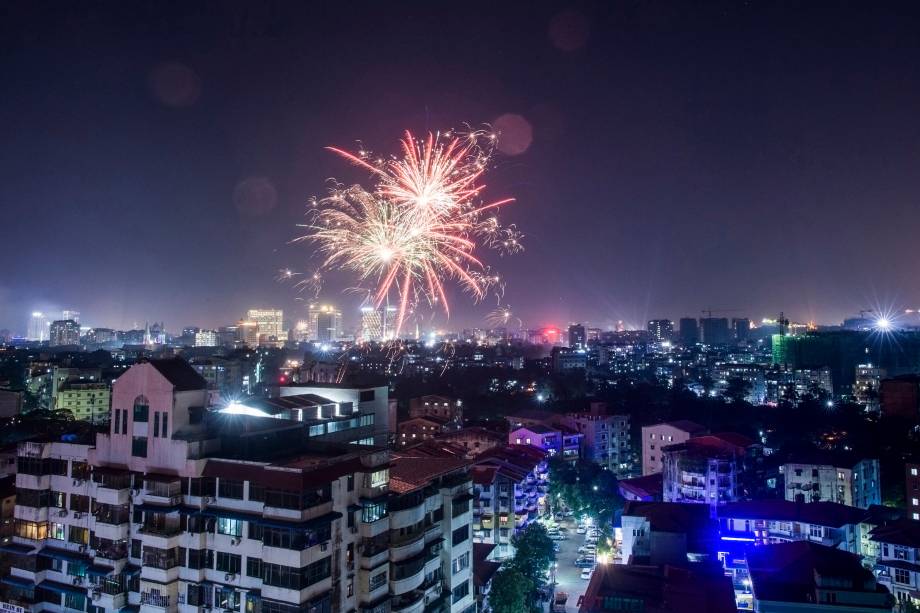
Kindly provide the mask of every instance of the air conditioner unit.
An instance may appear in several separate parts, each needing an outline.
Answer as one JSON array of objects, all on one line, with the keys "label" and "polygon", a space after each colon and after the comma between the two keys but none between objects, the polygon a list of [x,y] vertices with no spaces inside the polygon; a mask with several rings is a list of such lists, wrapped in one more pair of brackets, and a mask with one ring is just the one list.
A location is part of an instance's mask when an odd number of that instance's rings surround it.
[{"label": "air conditioner unit", "polygon": [[66,509],[61,509],[58,513],[59,516],[62,517],[66,517],[69,513],[70,512]]},{"label": "air conditioner unit", "polygon": [[72,584],[76,586],[81,585],[82,585],[83,581],[83,577],[74,577],[72,581]]},{"label": "air conditioner unit", "polygon": [[224,579],[225,577],[225,581],[232,581],[236,579],[236,574],[234,573],[226,573]]},{"label": "air conditioner unit", "polygon": [[87,546],[85,545],[80,545],[79,550],[80,553],[85,553],[87,549]]},{"label": "air conditioner unit", "polygon": [[99,590],[94,590],[91,596],[92,600],[97,601],[101,598],[102,592]]},{"label": "air conditioner unit", "polygon": [[202,500],[204,504],[210,504],[212,501],[213,503],[213,497],[209,496],[204,496]]},{"label": "air conditioner unit", "polygon": [[236,546],[240,544],[241,540],[241,538],[235,538],[231,539],[230,543],[232,546]]},{"label": "air conditioner unit", "polygon": [[83,513],[81,512],[74,512],[74,518],[76,519],[80,519],[83,517]]}]

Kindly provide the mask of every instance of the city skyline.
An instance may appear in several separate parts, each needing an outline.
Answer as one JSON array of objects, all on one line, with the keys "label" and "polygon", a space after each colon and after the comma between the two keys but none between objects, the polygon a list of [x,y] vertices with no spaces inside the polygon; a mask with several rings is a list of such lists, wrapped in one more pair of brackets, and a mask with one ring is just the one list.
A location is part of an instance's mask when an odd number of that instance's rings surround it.
[{"label": "city skyline", "polygon": [[[504,302],[527,322],[634,321],[696,313],[710,305],[741,310],[755,318],[784,312],[797,321],[837,322],[879,301],[917,305],[909,231],[886,232],[885,227],[910,227],[918,186],[913,176],[916,82],[911,76],[917,52],[898,43],[916,31],[917,11],[859,7],[845,11],[718,2],[694,9],[676,4],[631,9],[597,2],[569,10],[545,2],[524,13],[512,6],[489,7],[489,19],[475,20],[480,7],[412,9],[407,18],[374,6],[359,12],[291,6],[275,12],[257,6],[224,7],[206,15],[193,7],[152,7],[150,19],[138,22],[132,11],[40,10],[28,4],[16,5],[2,27],[9,50],[0,64],[12,95],[0,102],[0,111],[17,121],[5,132],[0,202],[7,231],[0,255],[13,262],[0,282],[0,322],[19,329],[32,310],[48,310],[64,299],[114,328],[154,319],[206,326],[231,321],[253,304],[269,303],[292,313],[305,296],[274,280],[278,269],[304,266],[310,247],[292,243],[310,197],[323,194],[326,177],[364,182],[367,173],[343,167],[324,147],[361,141],[385,154],[406,127],[417,133],[490,122],[503,134],[489,179],[488,196],[517,198],[502,216],[524,232],[525,253],[497,262],[507,281]],[[475,303],[451,289],[451,328],[481,325],[495,302]],[[321,297],[352,313],[360,307],[351,276],[330,274]],[[60,255],[40,237],[68,237],[68,265],[60,266]],[[385,58],[374,52],[390,40],[413,40],[411,47],[389,47]],[[467,45],[474,16],[477,45]],[[63,61],[72,67],[65,74],[53,69]]]}]

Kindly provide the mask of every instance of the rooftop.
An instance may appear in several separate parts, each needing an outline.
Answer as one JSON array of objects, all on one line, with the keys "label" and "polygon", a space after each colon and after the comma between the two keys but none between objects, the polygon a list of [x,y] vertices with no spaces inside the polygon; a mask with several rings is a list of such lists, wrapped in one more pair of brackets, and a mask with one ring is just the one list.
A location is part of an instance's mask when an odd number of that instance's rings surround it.
[{"label": "rooftop", "polygon": [[874,541],[907,546],[916,548],[920,547],[920,522],[905,518],[887,525],[877,527],[870,532],[870,538]]},{"label": "rooftop", "polygon": [[578,613],[593,613],[609,610],[605,605],[605,599],[612,598],[628,599],[623,605],[633,607],[632,600],[642,603],[629,610],[640,610],[649,613],[669,613],[697,611],[711,613],[733,613],[737,611],[731,580],[716,569],[696,565],[687,568],[608,564],[598,566],[592,576]]},{"label": "rooftop", "polygon": [[152,366],[172,384],[176,391],[182,391],[205,390],[207,387],[207,383],[189,363],[180,357],[172,357],[174,358],[153,359],[147,361]]},{"label": "rooftop", "polygon": [[858,600],[863,607],[889,611],[892,605],[883,597],[888,594],[885,588],[877,584],[872,573],[862,566],[859,556],[845,551],[805,541],[766,545],[749,549],[746,556],[751,578],[753,594],[756,600],[781,602],[812,603],[817,601],[818,584],[831,579],[833,581],[822,585],[831,585],[845,592],[877,593],[887,606],[872,606],[872,601],[862,598]]},{"label": "rooftop", "polygon": [[390,470],[390,490],[399,493],[405,493],[428,485],[433,479],[462,469],[470,463],[461,458],[414,457],[394,456]]},{"label": "rooftop", "polygon": [[757,519],[791,521],[799,521],[811,524],[837,528],[850,524],[858,524],[868,519],[869,514],[866,510],[837,503],[825,502],[801,503],[783,500],[763,500],[757,501],[727,503],[719,508],[718,513],[720,517],[746,519]]}]

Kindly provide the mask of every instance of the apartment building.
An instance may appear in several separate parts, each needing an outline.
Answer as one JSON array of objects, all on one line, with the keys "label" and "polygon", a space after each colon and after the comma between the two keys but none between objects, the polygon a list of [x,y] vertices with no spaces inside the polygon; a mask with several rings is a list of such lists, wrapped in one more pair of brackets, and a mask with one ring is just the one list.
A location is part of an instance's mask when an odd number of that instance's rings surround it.
[{"label": "apartment building", "polygon": [[719,505],[741,499],[744,494],[744,486],[760,447],[744,436],[734,433],[722,433],[695,437],[680,444],[666,446],[661,450],[663,455],[663,501],[668,502],[686,502],[707,504],[714,508]]},{"label": "apartment building", "polygon": [[390,526],[388,548],[391,577],[391,595],[390,610],[418,613],[437,609],[470,613],[476,608],[472,569],[472,483],[467,461],[461,458],[412,457],[395,455],[390,470],[390,489],[392,496],[389,502]]},{"label": "apartment building", "polygon": [[897,522],[875,528],[870,535],[871,540],[878,544],[878,556],[874,570],[880,584],[888,588],[902,610],[913,610],[907,607],[920,607],[920,522],[908,518]]},{"label": "apartment building", "polygon": [[662,450],[665,446],[679,444],[685,442],[694,436],[705,434],[707,430],[704,426],[688,420],[680,420],[676,421],[661,423],[643,427],[641,432],[642,446],[642,476],[663,472],[663,455]]},{"label": "apartment building", "polygon": [[551,456],[558,456],[568,461],[574,462],[581,457],[581,451],[583,435],[565,426],[551,427],[540,424],[535,425],[523,426],[508,432],[508,444],[513,445],[522,445],[534,447]]},{"label": "apartment building", "polygon": [[473,542],[497,545],[492,557],[502,560],[514,554],[511,538],[536,519],[546,508],[547,479],[546,454],[537,448],[526,446],[510,446],[501,448],[494,448],[480,455],[471,468],[474,498],[473,517]]},{"label": "apartment building", "polygon": [[583,458],[594,462],[609,469],[620,479],[631,475],[633,465],[630,432],[630,419],[628,415],[607,414],[606,408],[595,403],[589,413],[567,413],[559,418],[559,423],[582,434]]},{"label": "apartment building", "polygon": [[780,469],[784,479],[786,500],[803,502],[830,501],[866,509],[871,505],[881,504],[879,463],[877,459],[858,458],[850,454],[841,454],[822,452],[815,452],[806,454],[799,454],[788,459]]},{"label": "apartment building", "polygon": [[[436,548],[433,525],[425,528],[425,540],[397,541],[402,548],[391,548],[390,539],[404,537],[405,513],[398,514],[395,525],[390,512],[390,455],[379,447],[310,441],[307,423],[276,418],[206,412],[207,384],[182,359],[151,360],[131,367],[114,385],[110,429],[91,440],[32,442],[19,444],[14,536],[4,549],[13,556],[11,573],[4,579],[12,605],[31,612],[139,610],[144,613],[192,613],[211,608],[244,613],[322,613],[341,611],[420,613],[424,610],[462,612],[474,602],[459,586],[464,575],[427,575],[437,564],[430,558],[435,551],[445,568],[450,554]],[[468,535],[470,511],[453,513],[469,503],[469,481],[438,474],[433,489],[417,484],[425,494],[425,513],[438,513],[437,499],[426,492],[437,490],[442,505],[449,498],[451,511],[438,527],[456,534],[456,548],[463,543],[455,527],[465,520]]]},{"label": "apartment building", "polygon": [[295,385],[279,386],[278,391],[278,396],[282,397],[305,394],[313,394],[337,403],[351,403],[361,415],[373,413],[374,417],[373,438],[373,445],[384,446],[389,443],[396,425],[395,412],[395,399],[390,400],[388,386],[384,384],[376,385],[360,385],[329,383],[299,383]]}]

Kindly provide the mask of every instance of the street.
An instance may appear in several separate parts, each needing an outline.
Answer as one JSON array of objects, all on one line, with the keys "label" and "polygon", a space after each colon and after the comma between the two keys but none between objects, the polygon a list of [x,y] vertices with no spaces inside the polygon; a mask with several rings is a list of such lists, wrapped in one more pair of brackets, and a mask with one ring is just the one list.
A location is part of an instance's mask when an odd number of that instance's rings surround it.
[{"label": "street", "polygon": [[567,529],[567,539],[562,541],[554,541],[560,544],[560,551],[556,555],[556,593],[563,592],[569,594],[565,610],[569,613],[577,612],[578,608],[577,604],[580,598],[586,591],[589,581],[581,578],[582,569],[577,567],[572,563],[579,557],[577,549],[585,544],[585,535],[576,533],[576,523],[571,519],[567,519],[557,524]]}]

